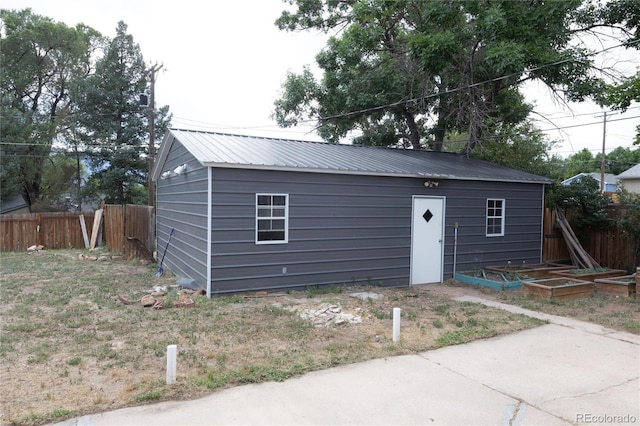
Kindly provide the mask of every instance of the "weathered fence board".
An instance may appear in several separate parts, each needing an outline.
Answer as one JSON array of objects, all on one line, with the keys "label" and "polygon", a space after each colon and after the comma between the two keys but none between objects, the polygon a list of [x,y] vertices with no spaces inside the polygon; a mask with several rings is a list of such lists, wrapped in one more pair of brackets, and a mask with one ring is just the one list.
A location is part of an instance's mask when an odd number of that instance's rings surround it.
[{"label": "weathered fence board", "polygon": [[[633,270],[636,265],[637,259],[633,249],[630,237],[622,233],[616,226],[609,229],[598,229],[576,230],[583,247],[598,264],[604,267],[615,269]],[[550,262],[569,259],[569,255],[566,243],[556,224],[555,212],[545,208],[544,224],[543,257],[543,262]],[[615,220],[621,213],[619,207],[611,206],[606,209],[609,217]]]},{"label": "weathered fence board", "polygon": [[124,225],[125,205],[104,205],[103,203],[102,207],[104,211],[103,222],[103,237],[110,250],[112,252],[124,255]]},{"label": "weathered fence board", "polygon": [[[36,214],[10,215],[0,216],[0,251],[24,251],[29,247],[35,245],[41,245],[48,249],[85,248],[85,242],[79,213],[40,213]],[[120,254],[129,259],[136,258],[151,258],[155,240],[155,231],[154,208],[149,206],[129,205],[103,205],[102,238],[113,254]],[[94,212],[82,212],[86,227],[94,234]]]},{"label": "weathered fence board", "polygon": [[[36,214],[9,215],[0,216],[0,243],[2,251],[23,251],[33,245],[42,245],[47,248],[52,249],[75,248],[84,248],[84,241],[80,219],[80,213],[38,213]],[[84,212],[83,214],[86,224],[93,225],[93,212]]]},{"label": "weathered fence board", "polygon": [[548,262],[564,260],[570,259],[570,255],[564,238],[560,229],[556,224],[556,214],[552,209],[546,208],[545,210],[543,222],[543,261]]}]

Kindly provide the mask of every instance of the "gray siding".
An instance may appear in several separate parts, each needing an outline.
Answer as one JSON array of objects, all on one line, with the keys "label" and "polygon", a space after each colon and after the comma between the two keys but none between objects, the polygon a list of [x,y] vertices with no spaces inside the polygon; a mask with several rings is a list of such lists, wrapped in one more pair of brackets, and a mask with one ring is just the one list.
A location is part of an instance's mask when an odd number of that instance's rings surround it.
[{"label": "gray siding", "polygon": [[[438,188],[424,188],[422,179],[217,168],[213,169],[212,240],[212,294],[237,291],[272,289],[332,284],[382,284],[388,286],[403,286],[409,283],[411,243],[412,195],[446,196],[444,279],[451,278],[453,270],[454,223],[459,222],[456,271],[470,270],[486,264],[515,263],[538,263],[541,255],[542,185],[492,182],[442,180]],[[289,240],[287,244],[255,245],[255,193],[289,193]],[[486,198],[504,198],[506,202],[505,237],[485,237]]]},{"label": "gray siding", "polygon": [[175,228],[164,262],[164,268],[170,271],[179,277],[190,278],[194,280],[203,287],[206,287],[207,275],[207,212],[208,190],[208,172],[180,143],[174,143],[163,168],[163,172],[174,169],[183,164],[187,164],[187,170],[185,174],[157,180],[157,201],[156,206],[157,228],[157,245],[159,261],[165,249],[171,228]]}]

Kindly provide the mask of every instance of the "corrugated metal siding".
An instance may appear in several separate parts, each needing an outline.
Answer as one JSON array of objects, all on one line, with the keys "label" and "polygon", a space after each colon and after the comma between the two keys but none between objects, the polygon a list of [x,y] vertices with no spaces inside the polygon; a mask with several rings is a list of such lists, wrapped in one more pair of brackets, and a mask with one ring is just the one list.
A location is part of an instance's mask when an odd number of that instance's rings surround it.
[{"label": "corrugated metal siding", "polygon": [[[453,224],[459,222],[457,261],[457,270],[473,269],[487,263],[535,263],[540,262],[542,185],[470,181],[443,181],[438,188],[424,188],[422,179],[266,171],[221,168],[213,170],[213,221],[212,294],[237,291],[286,288],[328,284],[381,284],[389,286],[408,286],[411,245],[411,208],[413,195],[447,196],[444,276],[449,279],[453,271]],[[287,244],[255,245],[255,197],[257,193],[289,193],[289,240]],[[506,198],[506,237],[486,238],[485,233],[485,211],[487,198]]]},{"label": "corrugated metal siding", "polygon": [[[472,185],[459,186],[447,199],[447,222],[445,238],[445,276],[450,277],[452,270],[448,268],[453,262],[454,222],[459,222],[456,271],[472,271],[488,264],[516,264],[540,262],[542,234],[542,204],[543,190],[541,185],[526,185],[511,183],[502,183],[476,182]],[[486,237],[486,198],[505,199],[505,235],[501,237]]]},{"label": "corrugated metal siding", "polygon": [[163,165],[163,171],[172,170],[183,164],[187,164],[187,170],[185,174],[157,180],[157,201],[156,205],[158,258],[160,258],[165,249],[171,228],[175,228],[163,265],[165,269],[170,271],[179,277],[190,278],[206,288],[207,274],[207,211],[208,189],[208,169],[200,164],[181,144],[173,144],[166,161]]}]

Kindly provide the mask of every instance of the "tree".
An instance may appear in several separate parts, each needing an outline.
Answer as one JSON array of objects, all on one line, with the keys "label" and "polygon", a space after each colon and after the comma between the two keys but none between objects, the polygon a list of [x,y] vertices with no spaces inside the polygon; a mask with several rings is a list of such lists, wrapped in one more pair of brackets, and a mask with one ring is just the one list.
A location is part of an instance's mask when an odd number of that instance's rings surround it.
[{"label": "tree", "polygon": [[472,156],[516,169],[539,175],[546,176],[558,181],[563,177],[563,162],[560,157],[548,155],[554,144],[546,140],[543,132],[526,122],[518,125],[504,125],[499,128],[495,138],[483,141],[475,150]]},{"label": "tree", "polygon": [[94,181],[91,185],[104,196],[105,202],[118,204],[131,203],[144,203],[145,185],[148,168],[146,159],[147,151],[145,140],[148,135],[148,123],[145,110],[139,106],[139,95],[145,92],[148,83],[145,65],[139,46],[134,43],[132,36],[127,34],[127,25],[121,21],[117,26],[115,38],[106,47],[104,55],[97,63],[95,73],[82,81],[74,88],[74,98],[77,104],[76,117],[78,126],[76,130],[78,137],[84,142],[94,173],[90,179]]},{"label": "tree", "polygon": [[74,183],[77,171],[75,162],[73,158],[67,156],[66,153],[56,153],[49,156],[44,163],[41,188],[42,196],[40,200],[32,206],[34,210],[41,211],[68,211],[73,209],[75,198],[75,187]]},{"label": "tree", "polygon": [[[640,23],[640,4],[635,0],[611,0],[606,6],[594,10],[593,14],[596,17],[592,20],[601,20],[608,24],[612,25],[618,23],[622,23],[624,28],[623,32],[626,37],[626,48],[640,50],[640,34],[638,30]],[[626,111],[632,102],[640,102],[640,72],[632,76],[626,76],[616,83],[607,85],[606,90],[602,97],[598,98],[600,104],[616,110]],[[640,124],[636,128],[635,145],[640,145]]]},{"label": "tree", "polygon": [[290,0],[297,9],[283,12],[275,24],[282,30],[294,31],[312,29],[335,33],[315,59],[323,75],[318,81],[307,67],[301,74],[289,73],[273,114],[279,125],[287,127],[304,120],[318,121],[318,135],[331,142],[337,142],[351,132],[357,134],[353,141],[371,144],[425,147],[441,150],[447,133],[456,132],[469,137],[461,151],[468,155],[482,140],[495,138],[503,125],[515,125],[524,121],[531,109],[519,89],[526,80],[541,80],[563,99],[577,101],[600,94],[603,84],[596,74],[590,50],[571,44],[576,33],[593,31],[595,15],[582,12],[591,5],[580,0],[522,1],[491,0],[487,1],[372,1]]},{"label": "tree", "polygon": [[640,194],[630,192],[624,189],[618,191],[620,207],[621,207],[620,214],[617,220],[617,224],[624,234],[628,235],[632,242],[635,255],[640,257]]},{"label": "tree", "polygon": [[0,131],[2,135],[0,177],[3,197],[16,190],[21,191],[30,207],[40,202],[44,165],[56,137],[67,122],[72,105],[70,94],[72,82],[88,73],[91,47],[101,37],[95,30],[83,25],[72,28],[35,14],[29,9],[14,11],[2,9],[0,13],[2,36],[0,40],[0,115]]},{"label": "tree", "polygon": [[609,203],[608,197],[600,193],[599,184],[596,180],[589,176],[584,176],[578,181],[574,181],[567,185],[557,185],[549,191],[546,198],[549,207],[553,209],[556,208],[564,210],[570,210],[575,214],[571,216],[571,224],[577,228],[593,227],[594,228],[609,228],[612,224],[612,220],[607,216],[606,208]]},{"label": "tree", "polygon": [[[634,76],[623,79],[623,81],[616,85],[609,85],[605,94],[600,103],[604,106],[607,106],[615,110],[626,111],[633,102],[640,102],[640,71]],[[636,128],[636,135],[633,143],[640,146],[640,124]]]},{"label": "tree", "polygon": [[[623,147],[618,147],[605,155],[605,172],[610,174],[617,175],[637,164],[640,163],[640,148],[633,150]],[[601,164],[602,152],[595,155],[595,161],[599,164]]]},{"label": "tree", "polygon": [[564,178],[566,179],[581,173],[590,173],[600,171],[600,163],[586,147],[580,151],[568,157],[565,162],[566,168]]}]

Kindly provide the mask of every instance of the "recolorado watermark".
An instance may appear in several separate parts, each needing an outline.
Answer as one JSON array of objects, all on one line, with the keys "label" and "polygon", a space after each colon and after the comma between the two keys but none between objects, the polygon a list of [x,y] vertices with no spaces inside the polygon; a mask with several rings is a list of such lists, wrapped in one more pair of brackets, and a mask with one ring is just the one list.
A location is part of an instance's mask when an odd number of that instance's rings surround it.
[{"label": "recolorado watermark", "polygon": [[576,422],[579,423],[607,424],[618,424],[637,423],[637,417],[633,415],[629,414],[621,415],[599,414],[585,413],[577,413],[576,416]]}]

